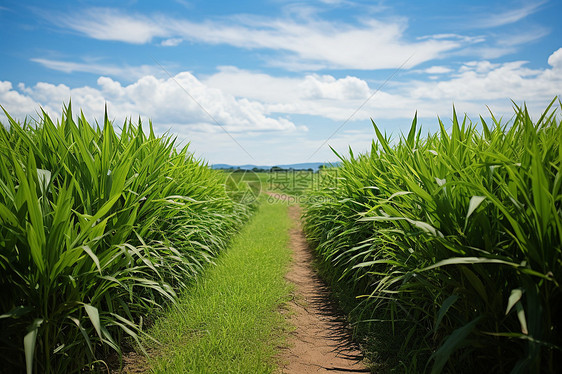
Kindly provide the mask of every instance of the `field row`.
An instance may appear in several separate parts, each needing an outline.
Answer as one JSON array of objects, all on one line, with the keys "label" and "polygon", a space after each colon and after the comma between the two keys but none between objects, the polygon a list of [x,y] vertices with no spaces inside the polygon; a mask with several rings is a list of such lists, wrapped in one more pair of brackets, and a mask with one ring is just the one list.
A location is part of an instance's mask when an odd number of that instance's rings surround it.
[{"label": "field row", "polygon": [[359,299],[352,312],[357,331],[375,362],[386,361],[386,367],[411,372],[559,372],[562,368],[557,356],[562,348],[562,169],[562,129],[559,115],[562,105],[555,109],[553,101],[540,118],[533,122],[525,108],[516,107],[514,118],[504,123],[492,117],[492,124],[481,120],[478,126],[465,119],[460,121],[454,113],[452,126],[449,130],[440,122],[441,132],[423,138],[415,118],[408,134],[393,142],[375,126],[376,138],[369,154],[342,157],[336,187],[311,192],[305,215],[305,230],[322,262],[323,273],[338,287],[354,293]]},{"label": "field row", "polygon": [[120,354],[123,346],[146,338],[146,316],[153,316],[163,305],[177,302],[177,292],[188,286],[228,243],[232,234],[249,216],[252,206],[235,202],[227,196],[224,186],[224,175],[196,159],[185,149],[177,151],[172,137],[155,137],[150,124],[147,136],[140,126],[127,121],[121,129],[116,129],[105,115],[103,124],[90,125],[82,115],[74,119],[69,105],[59,124],[54,124],[44,112],[38,124],[19,123],[9,118],[9,123],[0,126],[0,286],[0,354],[3,369],[12,372],[64,373],[99,367],[112,352]]}]

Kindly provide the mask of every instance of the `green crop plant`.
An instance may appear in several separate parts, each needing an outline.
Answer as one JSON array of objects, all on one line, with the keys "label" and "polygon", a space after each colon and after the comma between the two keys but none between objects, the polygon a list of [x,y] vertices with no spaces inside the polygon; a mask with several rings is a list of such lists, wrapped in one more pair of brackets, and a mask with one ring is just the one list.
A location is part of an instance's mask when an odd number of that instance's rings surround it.
[{"label": "green crop plant", "polygon": [[562,349],[562,169],[562,127],[556,113],[562,105],[556,98],[536,121],[532,120],[526,107],[514,106],[515,114],[506,124],[492,116],[488,123],[482,118],[477,126],[465,117],[461,122],[453,110],[452,126],[448,131],[440,120],[440,132],[422,137],[415,117],[408,134],[393,142],[375,126],[376,139],[369,154],[342,156],[336,188],[313,191],[305,212],[305,231],[331,277],[351,288],[359,298],[355,309],[362,326],[389,322],[402,337],[403,368],[424,372],[559,372],[562,368],[556,357]]},{"label": "green crop plant", "polygon": [[78,372],[87,367],[98,368],[113,350],[120,355],[122,346],[127,340],[139,342],[147,316],[176,299],[176,292],[192,282],[201,271],[226,245],[232,233],[249,215],[250,207],[234,202],[225,194],[223,174],[212,170],[188,152],[187,147],[178,152],[174,139],[168,136],[156,137],[150,123],[148,135],[144,133],[140,121],[137,126],[128,120],[118,132],[105,114],[102,125],[91,126],[82,114],[74,119],[69,105],[55,124],[44,111],[37,123],[15,121],[6,113],[9,122],[0,128],[0,356],[5,370],[49,373]]}]

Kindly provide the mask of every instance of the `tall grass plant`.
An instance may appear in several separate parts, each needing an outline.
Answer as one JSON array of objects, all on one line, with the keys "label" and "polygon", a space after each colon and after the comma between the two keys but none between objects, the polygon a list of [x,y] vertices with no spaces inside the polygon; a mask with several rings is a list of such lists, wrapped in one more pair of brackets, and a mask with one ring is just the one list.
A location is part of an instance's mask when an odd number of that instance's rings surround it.
[{"label": "tall grass plant", "polygon": [[39,121],[19,123],[6,114],[9,122],[0,127],[0,354],[3,367],[10,372],[70,373],[103,366],[103,359],[112,351],[121,353],[124,341],[139,341],[143,335],[147,317],[167,303],[175,303],[177,291],[194,281],[203,268],[224,248],[233,232],[248,216],[250,207],[229,200],[224,188],[224,176],[193,157],[186,147],[178,151],[171,136],[155,136],[151,123],[146,134],[140,123],[125,122],[119,132],[105,113],[103,123],[92,125],[81,115],[74,118],[69,104],[56,124],[43,112]]},{"label": "tall grass plant", "polygon": [[562,346],[562,188],[562,128],[556,111],[562,109],[560,101],[554,100],[534,122],[525,107],[514,106],[515,115],[506,123],[491,115],[491,122],[481,118],[478,126],[467,119],[460,120],[454,111],[450,130],[439,120],[440,131],[423,138],[415,117],[408,134],[393,142],[374,125],[376,136],[369,154],[342,156],[339,171],[336,187],[313,192],[305,214],[305,231],[332,278],[352,289],[360,299],[355,311],[362,327],[386,323],[400,330],[403,367],[413,371],[442,372],[559,372],[562,368],[556,357]]}]

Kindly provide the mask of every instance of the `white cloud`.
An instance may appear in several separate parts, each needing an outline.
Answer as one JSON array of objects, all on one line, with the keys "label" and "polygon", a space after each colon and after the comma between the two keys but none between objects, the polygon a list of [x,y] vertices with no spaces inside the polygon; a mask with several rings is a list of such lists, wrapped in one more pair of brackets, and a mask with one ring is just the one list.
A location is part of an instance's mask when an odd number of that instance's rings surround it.
[{"label": "white cloud", "polygon": [[332,5],[337,5],[341,4],[346,3],[346,0],[318,0],[322,3]]},{"label": "white cloud", "polygon": [[9,113],[20,118],[37,112],[41,106],[51,115],[58,116],[62,103],[71,100],[74,107],[81,108],[89,118],[99,118],[107,101],[110,112],[119,122],[128,117],[141,117],[146,120],[150,118],[163,131],[172,125],[181,126],[183,135],[191,131],[217,132],[222,130],[218,123],[227,131],[234,133],[253,131],[280,131],[289,132],[298,130],[294,123],[285,118],[274,118],[265,114],[265,109],[262,103],[243,98],[238,99],[218,89],[207,87],[189,72],[183,72],[170,79],[159,79],[150,75],[141,78],[129,85],[124,86],[119,82],[107,77],[99,77],[96,88],[86,86],[72,89],[62,84],[56,85],[40,82],[31,87],[20,84],[16,91],[10,82],[0,82],[0,101]]},{"label": "white cloud", "polygon": [[511,30],[509,33],[495,33],[491,34],[486,37],[473,38],[471,43],[465,48],[455,51],[451,55],[460,57],[467,56],[471,56],[468,58],[495,59],[517,52],[524,44],[528,44],[539,40],[550,34],[551,31],[546,27],[534,26],[527,26],[516,31]]},{"label": "white cloud", "polygon": [[218,88],[236,97],[245,97],[251,99],[259,100],[260,102],[271,103],[287,101],[287,97],[296,97],[300,94],[297,87],[302,81],[302,78],[276,77],[263,73],[240,69],[232,66],[219,67],[218,72],[203,79],[203,82],[210,87]]},{"label": "white cloud", "polygon": [[507,34],[503,34],[497,37],[497,44],[500,46],[504,46],[508,47],[517,46],[528,43],[533,42],[542,38],[550,34],[550,30],[546,28],[534,26],[535,27],[528,27],[522,32]]},{"label": "white cloud", "polygon": [[157,67],[147,65],[135,66],[118,66],[98,63],[92,61],[82,62],[78,62],[55,60],[43,58],[32,58],[31,61],[38,63],[50,69],[60,71],[67,73],[80,72],[85,72],[94,74],[124,78],[128,80],[133,80],[148,75],[157,75],[162,73],[161,69]]},{"label": "white cloud", "polygon": [[[253,72],[232,67],[222,67],[217,74],[207,77],[204,81],[207,86],[218,88],[237,97],[246,97],[256,101],[262,102],[267,113],[301,114],[319,116],[334,120],[346,120],[354,110],[362,104],[373,91],[369,87],[367,82],[359,78],[350,76],[338,79],[329,75],[310,74],[300,78],[282,77],[274,77],[266,74]],[[396,98],[387,93],[379,92],[373,101],[389,108],[395,108]],[[356,118],[368,119],[370,114],[364,110],[356,114]]]},{"label": "white cloud", "polygon": [[64,26],[99,40],[116,40],[136,44],[143,44],[149,42],[155,37],[164,37],[168,34],[163,27],[148,17],[140,15],[130,16],[114,10],[106,8],[91,8],[83,11],[79,16],[64,14],[57,15],[55,21],[59,26]]},{"label": "white cloud", "polygon": [[560,71],[562,70],[562,48],[560,48],[548,57],[548,64],[554,68],[555,70]]},{"label": "white cloud", "polygon": [[[519,103],[526,102],[532,114],[537,116],[553,97],[562,94],[562,47],[552,53],[548,59],[549,67],[541,69],[527,67],[525,60],[500,63],[485,61],[469,61],[456,68],[433,66],[416,74],[440,74],[437,81],[415,80],[390,81],[381,91],[375,93],[376,84],[354,76],[339,78],[329,75],[308,74],[299,76],[272,76],[265,73],[245,70],[230,66],[222,67],[214,74],[199,79],[189,72],[183,72],[165,80],[149,74],[129,84],[104,76],[99,77],[96,86],[74,88],[42,82],[29,86],[19,84],[16,90],[10,82],[0,82],[0,102],[15,118],[37,113],[40,104],[51,115],[59,115],[61,104],[72,98],[73,107],[82,109],[89,118],[100,116],[107,101],[111,115],[119,122],[128,116],[150,118],[160,132],[169,130],[181,139],[189,139],[200,155],[215,162],[223,161],[247,163],[248,157],[201,108],[198,103],[204,108],[253,155],[264,162],[286,162],[301,161],[323,142],[321,138],[347,120],[360,105],[366,104],[342,130],[328,143],[337,146],[350,144],[358,151],[373,137],[371,132],[355,132],[351,130],[361,123],[370,130],[369,118],[373,118],[377,124],[399,121],[408,124],[417,109],[419,118],[429,118],[428,123],[434,124],[437,115],[447,121],[454,103],[459,114],[466,113],[474,120],[479,114],[486,115],[488,105],[496,116],[510,118],[512,113],[510,98]],[[330,151],[323,149],[318,155],[319,160],[330,159]],[[307,135],[305,124],[315,127]],[[396,134],[398,128],[381,128]],[[310,118],[314,123],[306,124]]]},{"label": "white cloud", "polygon": [[[3,108],[7,110],[11,117],[22,119],[27,116],[32,115],[38,111],[39,109],[36,102],[31,98],[14,90],[11,82],[4,81],[0,81],[0,102]],[[0,113],[0,118],[3,118],[4,114]]]},{"label": "white cloud", "polygon": [[442,66],[432,66],[432,67],[425,69],[424,72],[430,74],[444,74],[449,73],[453,70],[452,69]]},{"label": "white cloud", "polygon": [[174,78],[162,79],[149,74],[125,86],[117,80],[103,76],[98,79],[97,86],[73,88],[41,82],[31,87],[20,85],[16,91],[9,82],[4,82],[0,88],[0,100],[8,110],[26,114],[35,112],[40,104],[57,114],[62,102],[72,98],[74,104],[93,114],[98,113],[107,100],[113,113],[119,117],[141,115],[164,127],[170,124],[183,124],[191,130],[206,131],[222,131],[199,105],[230,132],[253,131],[302,131],[286,117],[294,114],[320,117],[336,121],[346,121],[356,108],[366,103],[354,116],[353,120],[392,118],[410,118],[416,109],[423,116],[433,118],[438,115],[448,115],[454,102],[462,110],[476,115],[486,111],[485,106],[503,103],[499,110],[511,111],[509,99],[536,104],[539,108],[555,96],[562,94],[562,47],[551,54],[548,60],[551,69],[529,69],[524,61],[493,63],[486,61],[468,61],[455,70],[441,66],[428,67],[424,72],[431,75],[440,74],[440,79],[391,82],[380,91],[375,93],[375,86],[355,76],[336,78],[330,75],[309,74],[298,77],[279,77],[232,67],[221,67],[218,72],[201,80],[187,72],[177,74]]},{"label": "white cloud", "polygon": [[[283,51],[291,55],[281,57],[281,62],[286,61],[294,66],[295,57],[299,63],[314,64],[331,68],[376,69],[399,67],[413,54],[409,67],[436,58],[444,52],[457,48],[462,44],[457,40],[437,40],[431,39],[414,42],[407,42],[403,36],[406,26],[403,22],[384,22],[372,19],[357,23],[353,25],[332,23],[319,21],[297,22],[284,20],[250,19],[244,24],[230,26],[211,23],[196,25],[184,21],[178,22],[176,28],[179,33],[190,39],[215,44],[228,44],[247,49],[259,48]],[[278,56],[274,63],[280,64]]]},{"label": "white cloud", "polygon": [[[555,96],[562,95],[562,47],[549,57],[548,62],[552,68],[542,69],[527,69],[525,61],[494,63],[487,61],[469,61],[455,70],[440,66],[431,67],[425,70],[425,74],[441,74],[435,81],[427,80],[417,80],[402,82],[391,82],[381,91],[376,93],[356,115],[353,120],[405,118],[410,118],[417,109],[420,117],[448,116],[454,103],[460,111],[476,116],[487,113],[487,105],[498,110],[499,114],[512,114],[510,99],[520,102],[525,101],[538,112]],[[302,114],[322,117],[337,121],[344,121],[374,92],[375,86],[370,86],[366,81],[356,77],[349,77],[337,79],[332,76],[311,74],[299,78],[291,77],[276,77],[231,67],[223,67],[215,74],[206,78],[204,82],[209,86],[218,88],[237,97],[247,97],[262,103],[268,113]]]},{"label": "white cloud", "polygon": [[169,38],[171,39],[166,39],[161,42],[161,45],[164,46],[168,46],[172,47],[177,46],[184,40],[180,38]]},{"label": "white cloud", "polygon": [[471,19],[471,26],[478,28],[490,28],[503,26],[515,23],[538,11],[542,5],[546,3],[546,0],[541,1],[535,1],[527,3],[526,5],[520,8],[512,9],[495,14],[489,11],[481,17],[476,19]]},{"label": "white cloud", "polygon": [[341,100],[348,100],[361,99],[365,100],[368,96],[370,92],[369,88],[366,82],[356,77],[352,77],[348,76],[342,79],[336,79],[329,75],[317,76],[319,75],[308,75],[299,86],[303,99],[314,100],[322,99]]},{"label": "white cloud", "polygon": [[[500,64],[493,64],[484,61],[464,64],[452,79],[435,82],[416,82],[413,86],[411,91],[414,98],[421,99],[471,101],[479,102],[506,99],[537,101],[544,101],[562,93],[562,72],[559,65],[553,65],[553,69],[537,70],[526,68],[524,62],[512,62]],[[556,53],[550,56],[556,63]]]},{"label": "white cloud", "polygon": [[469,42],[457,36],[445,37],[441,35],[436,38],[428,36],[413,42],[407,40],[404,34],[407,27],[405,19],[381,21],[373,18],[356,21],[352,24],[346,23],[328,22],[310,18],[296,20],[289,18],[270,18],[254,16],[233,16],[223,19],[197,22],[160,15],[149,17],[137,14],[125,14],[119,10],[104,8],[92,8],[70,17],[66,15],[52,18],[54,22],[93,38],[103,40],[113,40],[131,43],[150,43],[155,37],[168,38],[167,41],[180,39],[211,44],[224,44],[246,49],[262,49],[278,51],[281,55],[271,59],[270,64],[290,66],[294,68],[318,69],[323,67],[334,68],[372,69],[394,68],[401,65],[411,56],[410,66],[441,57],[443,53],[457,49]]}]

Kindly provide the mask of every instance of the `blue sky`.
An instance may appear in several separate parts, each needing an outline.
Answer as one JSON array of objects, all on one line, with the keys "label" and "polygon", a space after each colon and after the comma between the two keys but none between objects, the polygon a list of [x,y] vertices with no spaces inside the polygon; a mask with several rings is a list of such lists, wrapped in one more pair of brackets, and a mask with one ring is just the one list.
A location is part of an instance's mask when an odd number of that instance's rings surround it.
[{"label": "blue sky", "polygon": [[335,0],[301,1],[225,1],[181,0],[165,2],[139,1],[23,1],[1,0],[0,5],[0,103],[14,118],[36,117],[41,107],[55,118],[70,98],[74,109],[81,108],[89,119],[101,119],[107,102],[110,117],[118,124],[128,117],[150,119],[159,133],[169,132],[210,163],[252,164],[280,164],[336,160],[328,145],[344,152],[350,145],[357,153],[367,150],[374,135],[370,118],[384,131],[397,135],[407,130],[416,111],[424,131],[436,131],[439,117],[449,124],[453,105],[475,121],[490,110],[508,120],[512,112],[512,101],[526,103],[535,116],[557,95],[562,94],[562,1],[369,1]]}]

